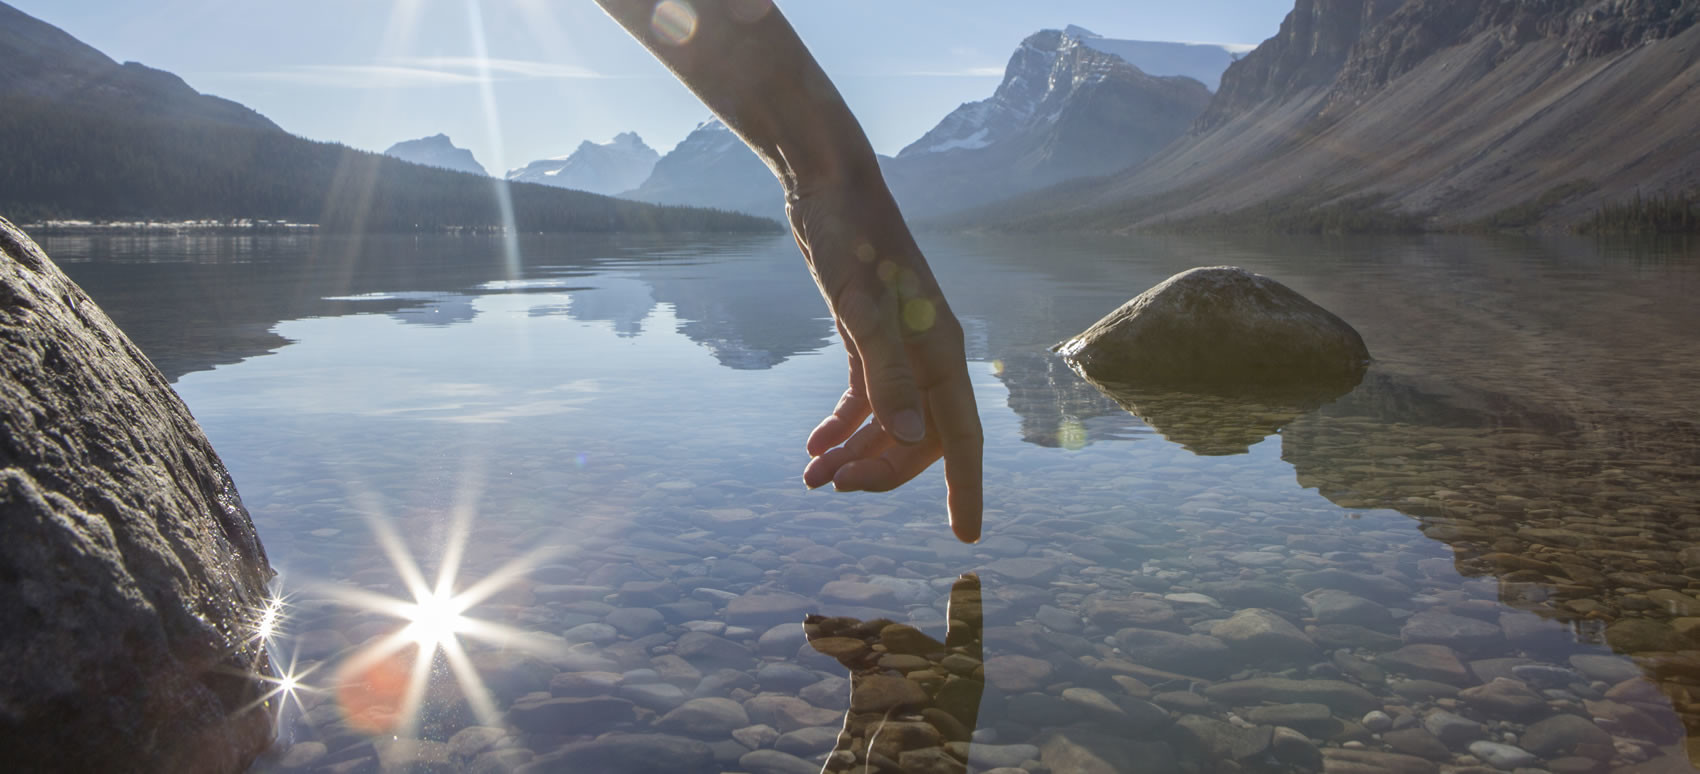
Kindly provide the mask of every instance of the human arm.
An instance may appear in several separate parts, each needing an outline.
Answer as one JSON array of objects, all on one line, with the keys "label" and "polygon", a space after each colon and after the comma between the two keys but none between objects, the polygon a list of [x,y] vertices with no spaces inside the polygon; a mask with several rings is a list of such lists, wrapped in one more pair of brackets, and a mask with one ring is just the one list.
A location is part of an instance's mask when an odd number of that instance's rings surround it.
[{"label": "human arm", "polygon": [[848,106],[778,9],[766,0],[597,0],[601,6],[659,58],[765,161],[782,184],[794,237],[837,323],[849,355],[850,385],[831,414],[812,432],[806,445],[812,458],[803,477],[811,489],[830,482],[839,490],[887,491],[905,483],[943,456],[952,529],[960,539],[973,543],[980,535],[982,504],[982,436],[964,352],[963,334],[881,175],[874,151]]}]

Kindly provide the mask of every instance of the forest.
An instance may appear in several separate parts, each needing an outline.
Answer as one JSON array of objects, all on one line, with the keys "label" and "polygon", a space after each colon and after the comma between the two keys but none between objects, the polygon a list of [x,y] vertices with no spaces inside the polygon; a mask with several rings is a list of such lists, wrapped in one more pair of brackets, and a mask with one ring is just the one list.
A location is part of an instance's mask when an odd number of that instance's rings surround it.
[{"label": "forest", "polygon": [[504,187],[511,195],[515,230],[535,232],[777,232],[780,226],[772,220],[716,210],[651,205],[541,185],[519,184],[416,165],[331,143],[314,142],[279,131],[192,118],[128,114],[124,117],[47,100],[9,99],[0,125],[0,214],[19,222],[53,219],[119,220],[264,219],[314,223],[329,231],[402,232],[502,228],[504,221],[497,192]]}]

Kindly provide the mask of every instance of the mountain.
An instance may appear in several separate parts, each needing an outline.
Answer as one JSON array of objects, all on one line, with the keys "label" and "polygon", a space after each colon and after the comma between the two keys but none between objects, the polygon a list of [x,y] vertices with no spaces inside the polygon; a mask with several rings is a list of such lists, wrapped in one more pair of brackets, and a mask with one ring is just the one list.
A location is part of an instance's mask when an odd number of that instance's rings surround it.
[{"label": "mountain", "polygon": [[1578,223],[1603,205],[1626,200],[1640,192],[1682,194],[1700,183],[1700,53],[1700,0],[1509,0],[1487,4],[1468,0],[1298,0],[1276,35],[1230,67],[1213,102],[1185,138],[1137,167],[1107,179],[1044,191],[974,212],[972,222],[996,228],[1264,228],[1280,230],[1343,230],[1397,227],[1444,229],[1483,225],[1558,228]]},{"label": "mountain", "polygon": [[1082,44],[1118,57],[1144,72],[1154,76],[1185,76],[1199,81],[1212,91],[1217,89],[1223,73],[1239,57],[1255,48],[1249,45],[1233,44],[1130,40],[1107,38],[1075,25],[1070,25],[1063,30],[1064,35],[1075,38]]},{"label": "mountain", "polygon": [[782,189],[772,172],[750,148],[717,118],[700,124],[674,148],[656,162],[650,175],[642,184],[620,195],[624,198],[655,203],[701,207],[740,212],[781,219],[785,217]]},{"label": "mountain", "polygon": [[470,150],[456,147],[446,135],[440,133],[430,137],[396,143],[384,151],[384,155],[412,163],[482,176],[488,176],[487,171],[475,158]]},{"label": "mountain", "polygon": [[395,231],[514,228],[535,231],[773,231],[777,224],[741,215],[647,205],[545,186],[505,184],[509,196],[497,197],[488,178],[425,167],[379,155],[291,136],[262,116],[235,103],[199,94],[173,75],[134,64],[119,65],[64,32],[0,3],[0,213],[19,221],[68,218],[105,220],[266,219],[318,224],[328,230]]},{"label": "mountain", "polygon": [[661,156],[634,132],[617,134],[610,143],[598,144],[585,141],[569,156],[536,161],[522,168],[510,171],[506,177],[511,181],[535,183],[610,195],[618,194],[638,187],[648,178]]},{"label": "mountain", "polygon": [[[1108,39],[1072,25],[1065,30],[1044,30],[1025,39],[1010,58],[1003,80],[990,98],[959,106],[926,134],[894,156],[879,159],[887,181],[909,218],[925,218],[979,205],[1074,178],[1102,175],[1134,165],[1183,135],[1211,99],[1210,90],[1191,74],[1215,82],[1232,61],[1232,47]],[[772,174],[754,153],[719,121],[703,123],[657,164],[648,181],[621,195],[643,201],[718,208],[783,218],[783,199]],[[1129,63],[1123,52],[1159,69],[1155,75]]]},{"label": "mountain", "polygon": [[1212,97],[1202,82],[1184,76],[1151,76],[1109,49],[1138,47],[1137,42],[1107,40],[1075,26],[1065,30],[1043,30],[1025,39],[1009,60],[1003,80],[990,98],[958,107],[935,127],[884,165],[889,183],[908,214],[917,218],[977,205],[1074,178],[1102,175],[1129,167],[1182,137]]},{"label": "mountain", "polygon": [[253,129],[278,130],[277,126],[257,112],[234,102],[198,93],[178,76],[130,61],[122,65],[61,30],[0,2],[0,85],[0,101],[7,103],[46,100],[66,105],[119,112],[125,115],[180,118]]}]

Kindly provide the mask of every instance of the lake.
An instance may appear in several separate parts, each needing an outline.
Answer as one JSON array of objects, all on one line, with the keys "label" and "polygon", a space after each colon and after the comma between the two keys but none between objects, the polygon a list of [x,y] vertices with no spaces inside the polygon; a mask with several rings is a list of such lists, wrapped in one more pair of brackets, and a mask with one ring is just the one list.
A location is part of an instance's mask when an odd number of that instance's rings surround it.
[{"label": "lake", "polygon": [[[277,572],[278,615],[269,618],[280,741],[259,771],[993,771],[1432,771],[1453,764],[1550,771],[1689,771],[1688,731],[1700,726],[1700,244],[1442,236],[1400,238],[994,237],[927,235],[921,242],[964,326],[987,441],[985,538],[970,547],[948,533],[938,468],[892,494],[809,492],[801,485],[805,437],[843,391],[845,361],[831,321],[789,237],[49,237],[41,244],[171,378],[231,470]],[[1103,394],[1046,350],[1173,272],[1216,264],[1234,264],[1277,278],[1356,326],[1376,361],[1354,391],[1307,402],[1248,402],[1194,394]]]}]

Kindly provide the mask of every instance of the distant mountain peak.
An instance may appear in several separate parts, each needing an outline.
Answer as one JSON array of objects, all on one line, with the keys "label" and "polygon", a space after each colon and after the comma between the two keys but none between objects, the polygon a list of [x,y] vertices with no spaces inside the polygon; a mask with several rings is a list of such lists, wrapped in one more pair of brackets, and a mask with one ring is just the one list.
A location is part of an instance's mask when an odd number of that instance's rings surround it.
[{"label": "distant mountain peak", "polygon": [[1009,59],[1003,80],[989,99],[963,104],[927,134],[898,153],[900,159],[918,154],[981,149],[1025,131],[1027,127],[1050,122],[1068,101],[1067,95],[1087,85],[1110,77],[1135,80],[1184,76],[1213,86],[1231,63],[1234,55],[1223,47],[1167,42],[1135,41],[1106,38],[1075,24],[1061,29],[1043,29],[1025,38]]},{"label": "distant mountain peak", "polygon": [[508,173],[508,180],[535,183],[611,195],[635,188],[647,178],[660,157],[659,153],[649,146],[634,132],[621,132],[606,143],[596,143],[588,139],[581,142],[571,155],[539,160]]},{"label": "distant mountain peak", "polygon": [[470,150],[456,147],[446,134],[440,133],[426,137],[397,143],[385,151],[385,155],[413,163],[484,176],[488,176],[488,172],[475,158]]}]

